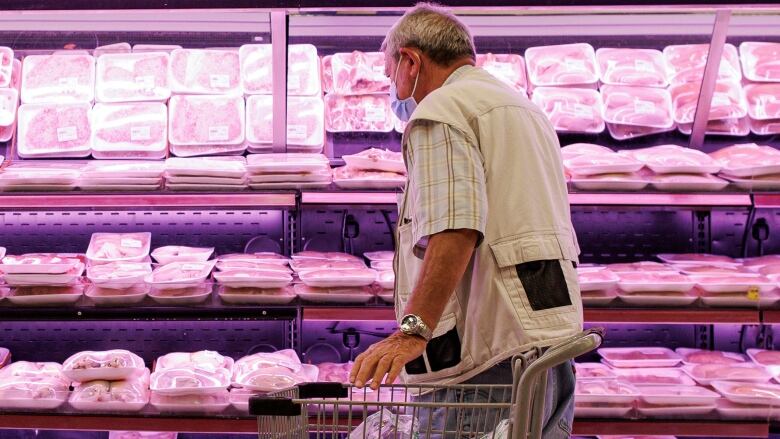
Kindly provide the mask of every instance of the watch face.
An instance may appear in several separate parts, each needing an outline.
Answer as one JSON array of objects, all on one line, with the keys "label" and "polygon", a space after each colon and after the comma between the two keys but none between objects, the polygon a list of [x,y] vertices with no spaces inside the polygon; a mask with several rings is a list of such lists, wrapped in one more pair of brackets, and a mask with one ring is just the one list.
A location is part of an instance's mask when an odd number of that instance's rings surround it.
[{"label": "watch face", "polygon": [[410,331],[412,331],[416,329],[418,325],[417,318],[414,316],[405,316],[401,323],[401,330],[405,332]]}]

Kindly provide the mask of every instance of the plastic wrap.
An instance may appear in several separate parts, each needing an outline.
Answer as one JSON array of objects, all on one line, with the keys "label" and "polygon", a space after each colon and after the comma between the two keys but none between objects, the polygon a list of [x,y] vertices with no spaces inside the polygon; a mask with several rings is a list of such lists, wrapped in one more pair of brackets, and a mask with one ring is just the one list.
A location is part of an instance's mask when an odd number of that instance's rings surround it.
[{"label": "plastic wrap", "polygon": [[643,163],[651,170],[656,173],[662,174],[687,173],[717,173],[721,167],[714,159],[701,151],[675,145],[661,145],[648,148],[626,151],[620,153],[630,156]]},{"label": "plastic wrap", "polygon": [[214,248],[210,247],[206,248],[202,247],[172,246],[157,247],[155,250],[151,252],[151,256],[160,264],[168,264],[174,262],[206,262],[214,252]]},{"label": "plastic wrap", "polygon": [[758,120],[780,119],[780,84],[747,84],[744,88],[748,105],[748,113],[751,119]]},{"label": "plastic wrap", "polygon": [[530,82],[536,86],[578,85],[583,84],[595,84],[599,78],[599,70],[594,49],[588,44],[579,43],[562,45],[533,47],[528,48],[525,53]]},{"label": "plastic wrap", "polygon": [[608,290],[618,284],[619,278],[615,273],[607,269],[592,271],[582,271],[578,270],[578,278],[581,292],[598,291]]},{"label": "plastic wrap", "polygon": [[308,365],[302,365],[294,351],[288,349],[273,353],[260,353],[251,355],[238,360],[234,366],[233,379],[233,385],[255,391],[266,392],[281,390],[303,382],[312,382],[317,380],[319,372],[316,366]]},{"label": "plastic wrap", "polygon": [[214,273],[214,277],[220,284],[230,288],[248,288],[277,289],[285,287],[291,283],[293,279],[290,274],[277,271],[272,271],[253,268],[226,268],[221,271]]},{"label": "plastic wrap", "polygon": [[191,286],[180,286],[189,281],[180,281],[175,284],[167,284],[162,286],[154,285],[148,296],[161,305],[172,306],[195,305],[204,302],[210,297],[214,283],[208,282],[202,282],[198,284],[192,281]]},{"label": "plastic wrap", "polygon": [[393,290],[395,283],[395,274],[392,270],[379,271],[377,274],[376,282],[378,286],[385,290]]},{"label": "plastic wrap", "polygon": [[182,145],[240,145],[244,143],[245,119],[245,108],[243,98],[226,96],[188,96],[178,95],[172,97],[169,103],[169,140],[171,144]]},{"label": "plastic wrap", "polygon": [[85,266],[83,263],[79,263],[64,273],[58,274],[15,273],[5,273],[4,278],[5,282],[10,286],[14,287],[31,286],[58,286],[71,285],[79,279],[84,272]]},{"label": "plastic wrap", "polygon": [[572,176],[571,181],[576,188],[585,191],[638,191],[643,189],[649,184],[649,180],[645,177],[636,173],[618,173],[614,174],[602,174],[583,177],[577,176]]},{"label": "plastic wrap", "polygon": [[[709,44],[688,44],[686,45],[673,45],[665,47],[663,52],[667,67],[669,80],[672,85],[691,82],[695,83],[701,81],[707,60],[709,48]],[[718,80],[740,81],[742,77],[737,50],[732,44],[725,44],[718,74]]]},{"label": "plastic wrap", "polygon": [[617,377],[610,367],[600,363],[575,363],[576,374],[577,380],[591,380],[614,379]]},{"label": "plastic wrap", "polygon": [[737,144],[724,148],[709,154],[723,166],[721,172],[730,176],[739,177],[756,177],[760,176],[780,173],[780,151],[768,146],[760,146],[751,142],[750,144]]},{"label": "plastic wrap", "polygon": [[619,273],[620,280],[618,284],[621,290],[627,293],[671,292],[675,292],[682,293],[690,291],[695,285],[695,281],[685,275],[669,273],[654,273],[640,272],[638,273]]},{"label": "plastic wrap", "polygon": [[247,156],[247,162],[246,169],[252,174],[277,174],[316,173],[330,170],[327,157],[321,154],[303,153],[276,153],[272,154],[254,154]]},{"label": "plastic wrap", "polygon": [[[319,96],[307,97],[290,96],[287,101],[288,108],[287,125],[287,145],[293,149],[303,149],[320,151],[325,141],[324,118],[325,109],[323,100]],[[256,95],[247,97],[246,108],[247,140],[250,144],[250,151],[254,148],[269,148],[273,138],[272,130],[273,120],[272,95]]]},{"label": "plastic wrap", "polygon": [[371,147],[356,154],[342,156],[347,166],[357,170],[378,171],[389,172],[401,174],[405,174],[406,170],[402,153]]},{"label": "plastic wrap", "polygon": [[96,100],[100,102],[164,101],[170,97],[171,93],[168,74],[170,59],[169,54],[164,52],[151,52],[147,53],[120,53],[106,54],[99,57],[97,62]]},{"label": "plastic wrap", "polygon": [[562,132],[589,133],[597,134],[603,132],[605,128],[605,122],[603,116],[604,109],[601,96],[597,90],[556,87],[540,87],[533,90],[532,101],[543,110],[557,131]]},{"label": "plastic wrap", "polygon": [[[707,123],[705,131],[706,135],[713,135],[735,137],[740,137],[747,136],[750,132],[750,119],[746,117],[741,118],[732,118],[717,120],[711,120]],[[679,124],[678,128],[681,133],[686,135],[690,135],[692,131],[692,123],[687,124]]]},{"label": "plastic wrap", "polygon": [[24,58],[23,67],[23,77],[21,93],[22,102],[27,104],[38,103],[86,103],[94,101],[95,85],[95,59],[89,55],[70,54],[54,55],[29,55]]},{"label": "plastic wrap", "polygon": [[703,253],[682,253],[678,254],[666,253],[661,253],[656,256],[662,261],[670,264],[685,265],[698,265],[705,264],[729,266],[740,265],[736,260],[728,256],[718,255]]},{"label": "plastic wrap", "polygon": [[348,165],[333,169],[333,183],[337,186],[344,189],[383,189],[388,190],[400,188],[406,184],[407,179],[405,175],[391,172],[368,171],[355,169]]},{"label": "plastic wrap", "polygon": [[749,123],[751,132],[757,135],[771,135],[780,134],[780,119],[764,120],[761,121],[757,120],[750,119]]},{"label": "plastic wrap", "polygon": [[650,181],[653,187],[660,191],[683,191],[694,192],[719,191],[728,186],[729,182],[709,174],[663,174],[650,177]]},{"label": "plastic wrap", "polygon": [[11,294],[6,297],[13,304],[19,306],[54,306],[71,305],[77,302],[82,296],[84,289],[84,283],[77,282],[71,285],[59,286],[35,286],[17,287],[11,290]]},{"label": "plastic wrap", "polygon": [[150,387],[152,391],[159,395],[168,396],[178,396],[208,394],[219,393],[227,389],[230,384],[231,378],[231,372],[224,368],[209,368],[192,365],[194,366],[167,369],[161,370],[157,370],[152,374]]},{"label": "plastic wrap", "polygon": [[175,93],[214,94],[232,94],[237,95],[241,93],[241,81],[239,63],[239,54],[237,50],[182,49],[176,49],[171,52],[169,73],[171,90]]},{"label": "plastic wrap", "polygon": [[18,111],[18,133],[17,144],[19,156],[23,158],[70,157],[88,157],[92,150],[92,126],[91,105],[87,103],[71,103],[67,104],[53,103],[45,104],[29,104],[21,105]]},{"label": "plastic wrap", "polygon": [[77,382],[83,383],[96,380],[104,380],[109,381],[130,379],[143,374],[146,369],[143,361],[138,355],[126,350],[117,349],[106,351],[84,351],[73,355],[63,362],[62,373],[70,379]]},{"label": "plastic wrap", "polygon": [[642,367],[638,368],[620,368],[612,370],[616,375],[620,379],[635,385],[648,386],[696,386],[695,381],[685,374],[681,369],[672,367],[651,367],[649,368]]},{"label": "plastic wrap", "polygon": [[230,404],[228,390],[223,390],[214,394],[191,395],[176,396],[168,395],[162,395],[155,392],[151,392],[150,404],[163,413],[209,414],[223,412]]},{"label": "plastic wrap", "polygon": [[[288,67],[287,86],[288,94],[292,96],[304,95],[309,96],[318,95],[321,91],[319,68],[319,60],[316,47],[308,44],[293,44],[288,46]],[[272,51],[271,44],[251,44],[240,46],[239,53],[241,68],[241,76],[244,92],[248,94],[272,94]]]},{"label": "plastic wrap", "polygon": [[780,55],[780,43],[756,42],[743,42],[739,47],[741,64],[746,78],[751,81],[759,81],[780,82]]},{"label": "plastic wrap", "polygon": [[330,94],[325,96],[325,129],[329,132],[382,132],[386,133],[391,132],[394,128],[393,114],[390,108],[390,102],[389,95],[367,95],[345,96]]},{"label": "plastic wrap", "polygon": [[6,142],[10,140],[16,131],[17,124],[16,122],[21,90],[21,84],[22,66],[21,61],[14,59],[12,63],[12,70],[9,87],[13,88],[16,92],[16,100],[13,104],[13,109],[12,122],[4,126],[0,126],[0,142]]},{"label": "plastic wrap", "polygon": [[149,373],[146,369],[143,374],[130,380],[116,381],[94,381],[83,383],[75,387],[69,400],[71,406],[78,410],[93,412],[136,412],[142,410],[148,403],[150,398],[149,385]]},{"label": "plastic wrap", "polygon": [[676,351],[682,358],[684,364],[722,364],[727,365],[732,364],[745,363],[747,360],[744,355],[735,352],[711,351],[699,349],[677,348]]},{"label": "plastic wrap", "polygon": [[370,287],[353,287],[331,288],[321,288],[311,287],[304,284],[294,284],[294,290],[297,296],[304,300],[317,303],[333,303],[337,304],[358,303],[365,303],[371,300],[375,296]]},{"label": "plastic wrap", "polygon": [[390,85],[390,80],[385,74],[385,54],[380,52],[364,52],[354,51],[350,53],[336,53],[330,57],[330,67],[332,82],[332,92],[337,94],[346,95],[373,93],[388,93]]},{"label": "plastic wrap", "polygon": [[375,251],[373,252],[367,252],[363,254],[365,258],[371,261],[393,261],[396,252],[390,251]]},{"label": "plastic wrap", "polygon": [[[748,113],[748,106],[744,91],[739,82],[721,81],[716,83],[712,99],[709,114],[709,120],[736,119],[745,117]],[[700,83],[684,83],[670,87],[669,91],[672,99],[674,121],[679,124],[689,124],[693,122],[700,92]]]},{"label": "plastic wrap", "polygon": [[60,253],[30,253],[21,255],[9,255],[4,257],[0,266],[0,271],[6,274],[65,274],[82,264],[83,256],[78,254]]},{"label": "plastic wrap", "polygon": [[561,148],[561,153],[563,160],[568,159],[583,155],[594,156],[592,155],[611,154],[615,152],[608,147],[595,144],[585,143],[576,143],[565,146]]},{"label": "plastic wrap", "polygon": [[563,165],[573,176],[582,177],[604,174],[629,173],[637,172],[644,167],[643,163],[629,156],[611,152],[606,152],[598,154],[585,154],[563,159]]},{"label": "plastic wrap", "polygon": [[167,107],[161,103],[135,103],[133,104],[96,104],[92,111],[93,132],[92,145],[94,158],[119,159],[164,159],[167,153],[168,139],[167,133],[168,117]]},{"label": "plastic wrap", "polygon": [[661,51],[649,49],[609,48],[601,48],[595,51],[600,70],[601,81],[605,84],[650,87],[665,87],[668,83],[663,55]]},{"label": "plastic wrap", "polygon": [[482,68],[514,89],[519,92],[525,92],[528,88],[527,83],[525,62],[522,56],[515,54],[496,54],[489,53],[485,54],[478,54],[476,58],[476,66]]},{"label": "plastic wrap", "polygon": [[575,396],[577,403],[596,404],[596,403],[607,404],[631,404],[639,395],[638,390],[630,384],[615,380],[577,380],[575,387]]},{"label": "plastic wrap", "polygon": [[87,287],[85,295],[96,305],[101,306],[128,306],[135,305],[143,301],[146,297],[150,290],[150,286],[142,282],[131,284],[111,284],[111,288],[98,286],[94,284]]},{"label": "plastic wrap", "polygon": [[94,233],[91,238],[86,255],[91,264],[102,264],[112,262],[141,262],[149,255],[149,251],[151,240],[151,233],[147,232],[141,232],[137,233]]},{"label": "plastic wrap", "polygon": [[635,87],[612,85],[605,85],[600,88],[604,106],[604,120],[608,123],[625,125],[640,126],[662,129],[671,129],[674,125],[671,96],[666,89],[643,87]]},{"label": "plastic wrap", "polygon": [[370,285],[376,281],[377,272],[371,269],[366,268],[362,269],[351,269],[345,270],[331,269],[306,271],[298,273],[300,280],[309,287],[322,288],[359,287]]},{"label": "plastic wrap", "polygon": [[294,300],[296,296],[292,287],[288,287],[275,289],[247,288],[233,288],[223,285],[219,288],[218,293],[222,301],[229,304],[251,304],[274,305],[284,305],[288,304]]},{"label": "plastic wrap", "polygon": [[599,348],[598,352],[604,360],[614,367],[642,368],[651,367],[674,367],[681,361],[681,357],[673,351],[667,348],[649,347],[644,348]]},{"label": "plastic wrap", "polygon": [[276,253],[268,252],[247,253],[237,253],[221,255],[217,257],[218,263],[217,268],[221,269],[220,264],[224,267],[246,267],[246,265],[233,265],[246,262],[251,263],[273,264],[283,267],[289,263],[289,259],[285,256]]},{"label": "plastic wrap", "polygon": [[705,406],[714,408],[721,395],[705,388],[696,386],[643,386],[639,387],[640,399],[646,403],[657,406],[663,406],[670,407],[671,410],[679,406],[696,406],[701,407]]},{"label": "plastic wrap", "polygon": [[695,281],[699,289],[708,293],[715,294],[746,293],[749,291],[755,290],[761,293],[768,293],[776,288],[777,283],[762,276],[757,275],[753,277],[737,276],[711,275],[698,275],[691,278]]},{"label": "plastic wrap", "polygon": [[8,87],[11,83],[11,79],[14,61],[14,54],[13,50],[9,47],[0,46],[0,88]]},{"label": "plastic wrap", "polygon": [[611,137],[616,140],[627,140],[646,136],[668,132],[675,129],[677,125],[674,125],[670,128],[654,128],[650,127],[616,124],[607,123],[606,125]]},{"label": "plastic wrap", "polygon": [[91,161],[84,166],[80,173],[81,179],[97,180],[102,179],[129,178],[158,178],[162,177],[165,167],[165,163],[161,161]]},{"label": "plastic wrap", "polygon": [[243,178],[247,172],[246,159],[243,157],[218,157],[186,158],[175,157],[173,158],[168,158],[165,163],[165,171],[167,175],[176,176],[193,176],[216,177]]}]

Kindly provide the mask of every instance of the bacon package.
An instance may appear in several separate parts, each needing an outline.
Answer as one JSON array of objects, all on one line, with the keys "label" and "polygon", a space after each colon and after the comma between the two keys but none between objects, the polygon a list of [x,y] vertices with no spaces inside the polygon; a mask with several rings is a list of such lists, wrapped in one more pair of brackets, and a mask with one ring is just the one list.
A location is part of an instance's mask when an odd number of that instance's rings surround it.
[{"label": "bacon package", "polygon": [[111,53],[100,56],[97,60],[96,101],[101,102],[167,101],[171,94],[168,75],[170,58],[168,53],[162,52],[152,52],[148,53]]},{"label": "bacon package", "polygon": [[682,370],[701,385],[709,385],[714,381],[737,381],[742,382],[765,383],[769,381],[772,377],[764,367],[748,363],[728,364],[692,364],[684,366]]},{"label": "bacon package", "polygon": [[120,261],[125,262],[141,262],[149,255],[149,251],[151,239],[151,233],[147,232],[142,232],[138,233],[93,233],[86,255],[91,264],[101,264]]},{"label": "bacon package", "polygon": [[161,103],[105,104],[98,103],[92,110],[93,133],[92,146],[94,157],[104,159],[162,159],[167,155],[168,139],[167,131],[168,119],[167,107]]},{"label": "bacon package", "polygon": [[764,82],[780,82],[780,43],[758,42],[744,42],[739,45],[740,58],[745,76],[749,81]]},{"label": "bacon package", "polygon": [[604,122],[623,125],[644,126],[662,129],[671,129],[674,124],[672,113],[672,103],[670,93],[665,89],[608,85],[602,85],[601,90],[601,95],[604,102]]},{"label": "bacon package", "polygon": [[[667,67],[669,80],[672,85],[687,83],[701,83],[708,55],[709,44],[689,44],[687,45],[673,45],[665,47],[663,52]],[[725,44],[719,68],[718,80],[741,81],[742,76],[737,49],[731,44]]]},{"label": "bacon package", "polygon": [[170,59],[169,79],[172,92],[177,93],[208,94],[228,94],[239,95],[241,91],[241,81],[239,63],[239,54],[237,50],[183,49],[176,49],[171,52]]},{"label": "bacon package", "polygon": [[526,68],[524,60],[522,56],[515,54],[496,54],[489,53],[485,54],[478,54],[476,57],[476,66],[482,68],[514,89],[519,92],[525,92],[527,88]]},{"label": "bacon package", "polygon": [[336,94],[347,95],[374,93],[388,93],[391,81],[385,75],[384,53],[378,52],[366,52],[354,51],[350,53],[335,53],[330,58],[330,65],[332,81],[332,92]]},{"label": "bacon package", "polygon": [[[748,106],[744,91],[739,82],[723,81],[717,81],[712,99],[709,114],[709,120],[736,119],[746,117],[748,110]],[[673,86],[669,89],[672,99],[674,121],[679,124],[689,124],[693,122],[698,102],[700,87],[700,83],[685,83]]]},{"label": "bacon package", "polygon": [[[308,44],[293,44],[288,46],[288,67],[287,86],[288,94],[292,96],[312,96],[319,95],[321,91],[319,60],[316,47]],[[272,44],[250,44],[241,46],[239,50],[241,69],[241,77],[245,94],[259,94],[268,95],[272,94]]]},{"label": "bacon package", "polygon": [[594,49],[591,45],[582,43],[561,45],[533,47],[528,48],[525,53],[530,82],[536,86],[581,85],[595,84],[599,79],[599,69]]},{"label": "bacon package", "polygon": [[151,256],[160,264],[168,264],[174,262],[206,262],[214,251],[214,247],[198,247],[176,246],[166,246],[160,247],[151,252]]},{"label": "bacon package", "polygon": [[245,138],[245,108],[243,98],[226,96],[190,96],[178,95],[171,98],[169,104],[169,140],[171,144],[182,145],[239,145],[243,143]]},{"label": "bacon package", "polygon": [[115,381],[108,381],[102,380],[86,382],[76,386],[69,400],[70,405],[78,410],[87,411],[110,412],[136,412],[142,410],[148,403],[150,398],[149,385],[150,381],[148,368],[141,375],[127,380]]},{"label": "bacon package", "polygon": [[[287,119],[287,145],[290,150],[305,150],[311,152],[320,152],[325,140],[324,117],[325,108],[322,98],[318,96],[308,97],[290,96],[287,101],[288,108]],[[249,143],[250,152],[257,152],[270,149],[273,137],[272,130],[273,120],[272,95],[254,95],[248,97],[246,103],[246,138]]]},{"label": "bacon package", "polygon": [[138,355],[126,350],[117,349],[105,351],[84,351],[73,355],[64,361],[62,373],[71,380],[82,383],[97,380],[105,380],[112,381],[129,379],[143,374],[146,369],[143,360]]},{"label": "bacon package", "polygon": [[23,65],[21,97],[23,103],[27,104],[38,103],[88,103],[94,101],[95,85],[95,60],[91,55],[69,54],[56,54],[54,55],[29,55],[24,58]]},{"label": "bacon package", "polygon": [[153,286],[158,290],[182,289],[185,288],[195,287],[203,283],[210,274],[215,265],[216,261],[211,261],[203,262],[174,262],[164,265],[158,267],[150,274],[146,276],[145,281]]},{"label": "bacon package", "polygon": [[328,132],[382,132],[386,133],[391,132],[394,128],[393,114],[390,108],[390,100],[389,95],[370,95],[342,96],[334,94],[325,95],[325,127]]},{"label": "bacon package", "polygon": [[661,145],[652,147],[635,150],[629,150],[623,151],[620,153],[630,156],[643,163],[652,171],[659,174],[692,173],[705,173],[712,174],[716,173],[720,170],[721,166],[715,159],[700,151],[676,145]]},{"label": "bacon package", "polygon": [[403,159],[402,153],[372,147],[355,154],[341,156],[346,164],[354,169],[372,171],[381,171],[402,174],[406,173],[405,165]]},{"label": "bacon package", "polygon": [[748,144],[738,144],[723,148],[710,154],[710,156],[720,163],[722,167],[721,172],[730,176],[739,177],[757,177],[765,175],[776,174],[780,173],[780,151],[768,146],[760,146],[754,143]]},{"label": "bacon package", "polygon": [[751,119],[759,120],[776,119],[780,119],[780,84],[747,84],[744,88],[748,104],[748,113]]},{"label": "bacon package", "polygon": [[91,105],[87,103],[64,104],[52,103],[46,104],[27,104],[21,105],[18,111],[18,135],[17,144],[19,156],[24,158],[67,157],[88,157],[92,150],[92,130]]},{"label": "bacon package", "polygon": [[560,132],[601,133],[605,128],[605,122],[603,116],[604,110],[601,96],[597,90],[557,87],[539,87],[533,90],[532,101],[541,108],[550,120],[556,130]]},{"label": "bacon package", "polygon": [[596,57],[600,70],[600,77],[603,84],[647,87],[665,87],[668,83],[663,55],[661,51],[649,49],[609,48],[601,48],[596,51]]},{"label": "bacon package", "polygon": [[673,351],[667,348],[649,347],[638,347],[636,348],[601,348],[597,351],[607,363],[616,368],[634,368],[673,367],[678,365],[682,358]]}]

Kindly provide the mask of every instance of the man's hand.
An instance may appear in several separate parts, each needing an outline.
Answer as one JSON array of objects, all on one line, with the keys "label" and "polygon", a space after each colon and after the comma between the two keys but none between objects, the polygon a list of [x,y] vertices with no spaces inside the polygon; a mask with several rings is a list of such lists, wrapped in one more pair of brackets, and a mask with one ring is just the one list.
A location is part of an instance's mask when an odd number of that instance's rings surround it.
[{"label": "man's hand", "polygon": [[361,388],[370,380],[372,390],[378,389],[383,377],[387,374],[384,384],[392,384],[400,374],[401,370],[406,364],[422,355],[425,350],[427,343],[422,337],[396,332],[386,339],[371,346],[363,353],[358,356],[350,374],[350,380],[356,387]]}]

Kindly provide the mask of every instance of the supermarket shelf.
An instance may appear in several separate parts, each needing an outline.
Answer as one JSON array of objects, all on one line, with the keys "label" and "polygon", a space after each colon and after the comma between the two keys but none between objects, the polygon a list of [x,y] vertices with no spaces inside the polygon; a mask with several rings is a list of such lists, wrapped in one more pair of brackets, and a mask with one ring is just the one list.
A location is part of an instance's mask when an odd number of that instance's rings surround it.
[{"label": "supermarket shelf", "polygon": [[0,210],[7,209],[64,209],[87,208],[93,209],[112,208],[128,208],[177,207],[200,208],[240,207],[247,208],[292,208],[296,206],[296,197],[295,192],[261,193],[254,192],[238,193],[174,193],[170,192],[158,193],[122,193],[88,194],[74,192],[57,194],[13,194],[0,195]]},{"label": "supermarket shelf", "polygon": [[397,192],[357,192],[335,191],[333,192],[302,192],[301,197],[302,204],[390,204],[395,205],[397,202]]},{"label": "supermarket shelf", "polygon": [[753,203],[756,208],[776,208],[780,207],[780,194],[756,194],[753,198]]},{"label": "supermarket shelf", "polygon": [[578,419],[574,421],[573,434],[584,436],[607,435],[663,435],[709,437],[769,437],[769,424],[765,422],[753,422],[701,421],[635,420],[613,419],[596,420],[584,419]]}]

